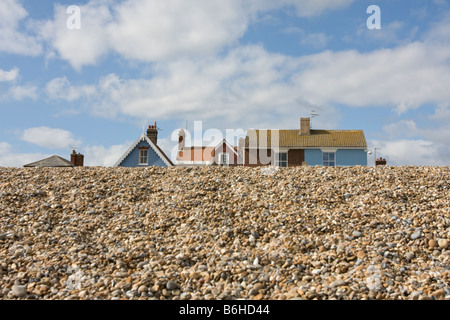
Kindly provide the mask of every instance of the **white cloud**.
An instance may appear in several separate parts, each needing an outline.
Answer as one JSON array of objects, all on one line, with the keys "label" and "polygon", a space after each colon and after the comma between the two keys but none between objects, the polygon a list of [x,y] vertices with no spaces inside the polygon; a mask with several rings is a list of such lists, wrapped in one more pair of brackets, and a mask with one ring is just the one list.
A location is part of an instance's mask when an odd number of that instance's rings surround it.
[{"label": "white cloud", "polygon": [[310,34],[305,35],[307,36],[302,37],[301,42],[304,46],[305,45],[311,46],[315,48],[321,48],[325,47],[328,42],[330,38],[330,37],[322,33],[312,33]]},{"label": "white cloud", "polygon": [[37,92],[38,88],[35,86],[30,85],[26,85],[24,86],[13,86],[8,89],[2,97],[4,99],[8,99],[6,100],[13,99],[11,100],[21,101],[28,98],[29,99],[35,100],[39,97]]},{"label": "white cloud", "polygon": [[301,58],[304,64],[304,69],[298,75],[297,81],[299,90],[314,103],[321,104],[337,103],[356,107],[379,106],[395,107],[399,113],[427,103],[442,103],[450,100],[450,92],[447,88],[450,81],[450,67],[447,62],[450,57],[450,47],[439,47],[417,42],[391,49],[382,49],[367,53],[361,53],[354,51],[332,52],[328,51],[314,55]]},{"label": "white cloud", "polygon": [[[407,139],[399,139],[397,140],[375,140],[369,141],[369,144],[377,147],[377,158],[382,157],[386,159],[388,165],[415,165],[426,166],[430,165],[439,166],[448,166],[449,162],[448,158],[443,158],[439,153],[439,147],[431,141],[420,139],[411,140]],[[369,155],[369,161],[374,162],[373,153],[371,158]]]},{"label": "white cloud", "polygon": [[62,149],[67,148],[71,146],[77,146],[81,144],[81,140],[76,140],[71,132],[61,129],[57,129],[46,127],[37,127],[24,130],[21,136],[21,139],[30,143],[38,145],[45,148],[54,149]]},{"label": "white cloud", "polygon": [[75,69],[79,70],[82,66],[95,64],[99,58],[108,52],[109,48],[109,35],[105,32],[107,24],[111,18],[110,5],[113,1],[93,0],[85,5],[81,6],[81,29],[70,30],[67,26],[67,20],[69,16],[67,13],[67,6],[56,4],[54,8],[54,19],[36,23],[36,28],[41,37],[50,45],[51,51],[47,54],[47,58],[55,57],[55,50],[63,60],[67,60]]},{"label": "white cloud", "polygon": [[[35,86],[27,84],[28,85],[11,85],[4,91],[0,93],[0,100],[12,100],[21,101],[27,98],[35,100],[38,96],[37,92],[38,88]],[[14,68],[9,71],[5,71],[0,69],[0,82],[15,83],[19,77],[19,68]]]},{"label": "white cloud", "polygon": [[110,146],[111,147],[99,146],[87,146],[82,148],[82,152],[84,156],[85,166],[113,166],[123,155],[126,152],[133,142],[129,141],[122,144]]},{"label": "white cloud", "polygon": [[10,144],[6,142],[0,142],[0,166],[7,167],[21,167],[26,164],[31,163],[51,156],[47,154],[35,153],[20,153],[16,152]]},{"label": "white cloud", "polygon": [[[249,126],[265,124],[274,128],[281,123],[274,120],[277,116],[291,120],[293,109],[298,116],[303,111],[309,113],[313,105],[302,96],[295,83],[291,81],[292,71],[299,67],[299,60],[281,55],[268,53],[261,46],[248,46],[232,50],[227,56],[197,60],[182,60],[156,65],[151,79],[123,79],[117,75],[111,74],[101,79],[97,85],[97,96],[92,103],[94,113],[107,117],[122,115],[148,119],[166,119],[176,117],[180,119],[196,120],[221,119],[217,122],[229,121],[234,126]],[[320,105],[315,106],[320,109]]]},{"label": "white cloud", "polygon": [[20,22],[29,15],[18,0],[2,0],[0,3],[0,52],[36,56],[42,52],[42,46],[34,37],[26,34],[19,31]]},{"label": "white cloud", "polygon": [[381,30],[370,30],[366,27],[366,23],[364,20],[364,24],[359,27],[356,32],[356,36],[354,35],[345,38],[348,42],[352,42],[356,40],[360,43],[363,42],[369,42],[373,44],[378,44],[380,47],[384,45],[393,44],[403,44],[411,42],[418,30],[417,26],[413,28],[408,28],[404,22],[400,21],[393,21],[387,24],[383,24]]},{"label": "white cloud", "polygon": [[82,86],[73,86],[70,82],[65,76],[61,78],[56,78],[48,82],[46,86],[46,91],[48,96],[52,99],[62,100],[69,101],[74,101],[83,97],[89,97],[95,94],[95,87],[86,85]]},{"label": "white cloud", "polygon": [[317,54],[296,58],[267,52],[261,46],[246,46],[231,50],[226,56],[204,59],[184,59],[155,65],[152,79],[124,79],[114,74],[102,78],[97,85],[97,93],[93,106],[94,113],[108,117],[120,114],[139,118],[156,119],[166,119],[175,115],[187,119],[199,118],[206,119],[217,118],[233,120],[240,126],[239,119],[246,115],[246,126],[253,126],[252,120],[258,118],[259,125],[269,119],[264,120],[265,114],[269,117],[291,115],[294,109],[298,115],[318,108],[333,112],[333,105],[340,104],[356,107],[390,107],[402,112],[427,104],[443,104],[450,101],[450,67],[448,63],[450,48],[431,46],[426,43],[417,42],[391,49],[381,49],[366,54],[353,51],[333,52],[327,51]]},{"label": "white cloud", "polygon": [[165,61],[170,60],[174,57],[194,55],[202,55],[214,53],[222,47],[233,43],[244,34],[249,22],[251,12],[249,12],[241,1],[230,0],[232,1],[213,0],[200,2],[195,0],[173,0],[167,1],[151,0],[145,1],[140,0],[136,1],[126,1],[114,9],[116,20],[108,26],[108,32],[111,38],[111,46],[125,58],[136,59],[143,61]]},{"label": "white cloud", "polygon": [[5,71],[0,69],[0,82],[12,82],[16,80],[18,78],[19,74],[19,69],[17,68],[13,68],[13,69],[9,71]]},{"label": "white cloud", "polygon": [[331,37],[326,35],[323,33],[309,33],[303,29],[298,27],[289,27],[284,30],[283,29],[283,33],[290,34],[294,34],[299,36],[300,40],[300,44],[310,46],[317,49],[325,47]]},{"label": "white cloud", "polygon": [[[68,61],[78,71],[82,66],[95,64],[100,58],[110,52],[118,52],[123,58],[149,62],[168,61],[182,57],[207,56],[218,52],[225,47],[236,43],[242,37],[253,20],[258,14],[288,6],[295,8],[300,17],[317,15],[325,11],[338,9],[350,4],[354,0],[285,0],[281,1],[261,0],[211,0],[207,1],[187,0],[130,0],[119,2],[111,0],[92,0],[81,6],[81,30],[69,30],[66,26],[67,15],[65,6],[55,5],[54,19],[35,24],[40,35],[61,58]],[[323,36],[319,40],[324,41]]]},{"label": "white cloud", "polygon": [[[377,158],[381,156],[387,159],[389,164],[394,165],[433,165],[448,166],[450,163],[450,149],[449,145],[450,127],[448,123],[441,125],[434,121],[432,126],[418,125],[413,119],[407,119],[385,125],[382,130],[383,134],[383,140],[375,140],[369,141],[369,149],[377,148]],[[374,154],[371,159],[374,160]]]},{"label": "white cloud", "polygon": [[392,123],[388,124],[383,127],[383,131],[390,137],[394,137],[403,136],[411,137],[416,136],[421,134],[421,133],[416,124],[415,121],[411,120],[402,120],[396,123]]}]

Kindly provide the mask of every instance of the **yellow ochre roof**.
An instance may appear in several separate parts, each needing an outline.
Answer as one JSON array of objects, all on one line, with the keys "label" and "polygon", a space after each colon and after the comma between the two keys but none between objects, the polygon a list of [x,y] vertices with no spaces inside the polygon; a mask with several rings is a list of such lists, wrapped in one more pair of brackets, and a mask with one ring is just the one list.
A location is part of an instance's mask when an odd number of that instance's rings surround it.
[{"label": "yellow ochre roof", "polygon": [[263,148],[275,146],[276,147],[337,147],[360,148],[367,148],[367,144],[363,130],[311,130],[309,135],[301,135],[299,130],[262,130],[252,129],[247,131],[247,135],[245,143],[245,147],[256,147]]}]

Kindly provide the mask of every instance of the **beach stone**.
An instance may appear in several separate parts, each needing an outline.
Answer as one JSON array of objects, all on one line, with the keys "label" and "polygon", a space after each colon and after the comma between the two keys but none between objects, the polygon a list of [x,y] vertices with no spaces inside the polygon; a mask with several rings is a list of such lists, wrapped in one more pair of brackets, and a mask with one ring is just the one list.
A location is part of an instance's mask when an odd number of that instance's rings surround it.
[{"label": "beach stone", "polygon": [[420,232],[416,232],[412,234],[411,235],[411,239],[414,240],[415,240],[421,237],[421,232],[419,231]]},{"label": "beach stone", "polygon": [[166,286],[167,290],[174,290],[178,288],[178,284],[174,281],[171,280],[167,282]]},{"label": "beach stone", "polygon": [[405,254],[405,258],[408,260],[410,260],[414,258],[414,253],[412,252],[408,252]]},{"label": "beach stone", "polygon": [[438,290],[437,290],[432,293],[432,297],[433,296],[439,299],[440,298],[442,298],[446,296],[446,293],[444,289],[442,288]]},{"label": "beach stone", "polygon": [[443,249],[447,249],[448,245],[448,240],[446,239],[439,239],[438,242],[439,248]]},{"label": "beach stone", "polygon": [[334,288],[339,287],[346,285],[346,281],[342,280],[343,279],[340,279],[336,280],[329,285],[330,288]]},{"label": "beach stone", "polygon": [[436,240],[432,239],[430,240],[429,240],[428,244],[429,248],[430,248],[432,249],[437,247],[438,246],[438,242],[437,244]]},{"label": "beach stone", "polygon": [[353,231],[352,234],[354,237],[361,237],[363,235],[362,232],[358,231]]},{"label": "beach stone", "polygon": [[360,259],[364,259],[366,257],[366,253],[363,251],[361,250],[357,252],[357,258]]},{"label": "beach stone", "polygon": [[144,285],[141,285],[138,289],[138,293],[140,294],[148,291],[148,287]]},{"label": "beach stone", "polygon": [[13,296],[20,298],[25,297],[27,295],[26,286],[24,285],[15,284],[12,288],[12,292]]}]

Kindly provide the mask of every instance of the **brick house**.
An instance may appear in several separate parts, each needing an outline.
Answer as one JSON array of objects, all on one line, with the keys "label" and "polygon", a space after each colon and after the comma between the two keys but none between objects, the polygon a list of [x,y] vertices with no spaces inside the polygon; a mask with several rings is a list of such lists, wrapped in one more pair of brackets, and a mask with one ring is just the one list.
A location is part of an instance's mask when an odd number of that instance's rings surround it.
[{"label": "brick house", "polygon": [[185,147],[185,133],[183,129],[180,129],[179,134],[177,158],[176,159],[175,164],[179,166],[205,166],[209,165],[236,166],[239,162],[237,148],[232,146],[224,139],[215,146],[199,146]]}]

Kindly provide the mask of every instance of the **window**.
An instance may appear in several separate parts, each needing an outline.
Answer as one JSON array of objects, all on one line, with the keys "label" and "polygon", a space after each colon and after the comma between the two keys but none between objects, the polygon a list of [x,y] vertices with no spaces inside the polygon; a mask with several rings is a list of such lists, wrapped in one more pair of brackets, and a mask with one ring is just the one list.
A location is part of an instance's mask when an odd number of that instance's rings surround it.
[{"label": "window", "polygon": [[287,153],[275,153],[275,166],[282,167],[288,167],[287,157]]},{"label": "window", "polygon": [[139,151],[139,165],[148,165],[148,149],[142,149],[140,150]]},{"label": "window", "polygon": [[323,166],[334,166],[336,165],[335,156],[335,152],[323,152]]},{"label": "window", "polygon": [[226,166],[230,165],[229,164],[229,155],[226,153],[221,153],[219,156],[219,164]]}]

